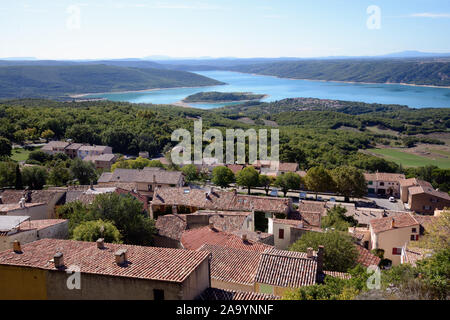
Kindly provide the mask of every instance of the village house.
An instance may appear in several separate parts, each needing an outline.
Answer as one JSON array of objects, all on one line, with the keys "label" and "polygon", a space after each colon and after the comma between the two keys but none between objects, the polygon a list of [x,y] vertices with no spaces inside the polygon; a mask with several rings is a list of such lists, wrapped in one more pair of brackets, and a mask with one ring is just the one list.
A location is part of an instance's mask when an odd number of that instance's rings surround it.
[{"label": "village house", "polygon": [[151,199],[156,188],[160,188],[161,190],[168,187],[180,187],[184,185],[184,176],[182,172],[176,171],[168,171],[162,168],[146,167],[142,170],[136,169],[117,169],[112,172],[104,172],[100,177],[97,182],[99,186],[111,186],[117,183],[123,184],[124,183],[130,183],[134,184],[136,188],[135,191],[147,196]]},{"label": "village house", "polygon": [[411,241],[418,241],[427,224],[432,223],[433,217],[427,217],[418,215],[414,215],[410,213],[401,214],[372,220],[370,223],[371,243],[371,249],[380,249],[384,250],[384,258],[391,260],[393,265],[398,265],[401,261],[402,248]]},{"label": "village house", "polygon": [[181,239],[183,232],[187,230],[209,226],[228,232],[242,231],[251,238],[257,238],[254,236],[252,237],[251,234],[257,234],[254,230],[254,220],[252,212],[241,212],[213,211],[204,210],[189,214],[171,214],[159,216],[155,225],[159,233],[155,237],[154,241],[156,246],[176,248],[182,248]]},{"label": "village house", "polygon": [[[100,238],[96,243],[67,240],[43,239],[23,245],[18,242],[13,243],[15,247],[0,253],[0,299],[44,299],[55,300],[81,299],[92,300],[102,299],[126,300],[130,299],[145,300],[193,300],[210,287],[210,253],[205,251],[196,251],[104,243]],[[71,276],[73,271],[80,271],[80,289],[69,288],[67,279]]]},{"label": "village house", "polygon": [[31,220],[29,216],[0,216],[0,251],[1,251],[13,248],[13,242],[18,241],[23,244],[46,238],[65,239],[68,237],[68,220],[58,219],[35,220]]},{"label": "village house", "polygon": [[19,203],[0,204],[0,216],[29,216],[33,220],[48,219],[48,206],[44,203],[27,203],[23,200],[20,200]]},{"label": "village house", "polygon": [[64,151],[66,155],[72,159],[76,158],[78,154],[78,151],[80,147],[84,146],[84,144],[78,143],[70,143],[65,149]]},{"label": "village house", "polygon": [[367,182],[368,194],[375,194],[380,195],[393,196],[399,198],[400,196],[400,181],[405,179],[405,174],[389,173],[383,173],[377,172],[375,173],[365,173],[364,175]]},{"label": "village house", "polygon": [[[236,190],[231,192],[218,190],[211,188],[207,190],[199,189],[195,189],[187,187],[183,188],[159,188],[155,190],[155,194],[151,203],[150,214],[153,219],[160,215],[180,213],[192,213],[201,210],[232,211],[240,211],[255,212],[255,221],[258,219],[266,219],[275,215],[280,215],[285,216],[292,211],[292,200],[288,198],[272,198],[268,197],[244,195],[238,194]],[[258,229],[256,222],[254,227]],[[265,220],[263,223],[268,224]]]},{"label": "village house", "polygon": [[412,266],[416,266],[416,262],[425,258],[430,257],[432,256],[433,252],[429,249],[416,247],[409,244],[405,244],[402,248],[401,257],[401,264],[411,264]]},{"label": "village house", "polygon": [[93,163],[96,169],[110,170],[112,165],[115,163],[117,157],[113,154],[103,154],[101,155],[89,155],[85,157],[84,157],[83,161],[88,161]]},{"label": "village house", "polygon": [[3,205],[4,210],[8,212],[8,215],[25,215],[30,216],[32,220],[39,219],[50,219],[55,217],[55,211],[57,206],[63,204],[65,192],[64,190],[55,189],[53,190],[5,190],[0,193],[0,206]]},{"label": "village house", "polygon": [[322,229],[305,224],[302,220],[280,219],[273,218],[269,218],[269,224],[268,233],[273,234],[274,240],[274,246],[278,249],[285,250],[292,244],[302,237],[302,235],[308,232],[322,232]]},{"label": "village house", "polygon": [[58,153],[66,153],[65,150],[71,143],[70,142],[62,141],[50,141],[41,148],[40,150],[47,154],[52,155],[54,155]]},{"label": "village house", "polygon": [[407,206],[409,209],[418,213],[433,215],[436,209],[441,210],[447,207],[450,207],[450,196],[447,192],[443,192],[430,187],[419,185],[419,186],[408,187],[408,201]]},{"label": "village house", "polygon": [[400,198],[403,203],[407,203],[408,202],[409,194],[409,188],[412,187],[417,186],[421,186],[431,188],[433,188],[431,184],[429,182],[422,180],[414,178],[409,178],[411,179],[405,179],[400,181]]},{"label": "village house", "polygon": [[108,146],[90,145],[85,145],[80,147],[77,151],[77,157],[83,159],[88,156],[96,156],[106,154],[112,154],[112,148]]}]

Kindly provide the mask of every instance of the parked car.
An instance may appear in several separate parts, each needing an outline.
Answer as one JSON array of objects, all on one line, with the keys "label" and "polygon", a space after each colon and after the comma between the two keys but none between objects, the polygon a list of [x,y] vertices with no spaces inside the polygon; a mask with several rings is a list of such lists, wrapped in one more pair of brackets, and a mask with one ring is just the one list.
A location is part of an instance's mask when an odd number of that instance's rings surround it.
[{"label": "parked car", "polygon": [[278,197],[278,190],[277,188],[273,188],[270,193],[270,196],[277,197]]},{"label": "parked car", "polygon": [[336,199],[333,197],[332,197],[328,200],[331,202],[336,202]]},{"label": "parked car", "polygon": [[300,192],[299,195],[299,199],[303,199],[301,200],[307,199],[307,194],[304,192]]},{"label": "parked car", "polygon": [[395,198],[391,196],[390,198],[389,196],[389,201],[392,202],[396,202],[396,199]]}]

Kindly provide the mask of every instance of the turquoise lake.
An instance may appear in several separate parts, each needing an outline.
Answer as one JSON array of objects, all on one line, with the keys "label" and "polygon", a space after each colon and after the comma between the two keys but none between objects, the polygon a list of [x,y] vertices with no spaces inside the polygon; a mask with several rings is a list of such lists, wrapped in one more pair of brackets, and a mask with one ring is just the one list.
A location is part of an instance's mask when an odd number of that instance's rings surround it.
[{"label": "turquoise lake", "polygon": [[[93,94],[86,97],[91,98],[104,98],[114,101],[125,101],[135,103],[169,104],[177,102],[189,95],[203,91],[240,92],[250,92],[269,95],[261,101],[274,101],[287,98],[304,97],[353,101],[360,101],[370,103],[393,104],[405,105],[415,108],[435,107],[446,108],[450,107],[450,88],[421,87],[393,84],[364,84],[302,80],[293,80],[267,76],[255,75],[224,71],[203,71],[196,73],[227,83],[227,85],[187,88],[178,88],[136,92]],[[229,105],[234,103],[223,103],[219,104],[190,104],[196,108],[209,109]]]}]

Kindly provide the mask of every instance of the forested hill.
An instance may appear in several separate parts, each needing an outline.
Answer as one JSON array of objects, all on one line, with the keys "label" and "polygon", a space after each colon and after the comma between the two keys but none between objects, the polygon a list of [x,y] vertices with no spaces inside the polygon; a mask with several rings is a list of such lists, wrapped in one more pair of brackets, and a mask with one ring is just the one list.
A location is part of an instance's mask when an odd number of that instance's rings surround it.
[{"label": "forested hill", "polygon": [[450,86],[450,62],[446,61],[437,62],[435,61],[420,60],[414,61],[394,59],[382,59],[378,60],[337,60],[325,61],[321,60],[297,61],[289,61],[270,63],[247,65],[242,65],[229,68],[229,70],[250,73],[274,76],[285,78],[318,80],[337,81],[359,82],[382,83],[400,83],[422,85]]},{"label": "forested hill", "polygon": [[6,66],[0,67],[0,98],[58,98],[67,97],[71,94],[140,90],[157,88],[187,87],[217,85],[224,83],[196,74],[182,71],[148,68],[133,68],[98,64],[100,65],[70,65],[48,66]]}]

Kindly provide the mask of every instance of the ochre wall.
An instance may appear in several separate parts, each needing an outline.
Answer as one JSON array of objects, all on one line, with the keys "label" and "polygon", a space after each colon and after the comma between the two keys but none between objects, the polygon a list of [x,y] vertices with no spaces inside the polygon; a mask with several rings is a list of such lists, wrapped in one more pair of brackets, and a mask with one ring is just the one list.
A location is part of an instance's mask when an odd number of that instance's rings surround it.
[{"label": "ochre wall", "polygon": [[29,300],[33,299],[36,300],[47,299],[46,280],[46,271],[34,268],[30,268],[10,266],[0,265],[0,300],[12,299],[16,300]]}]

